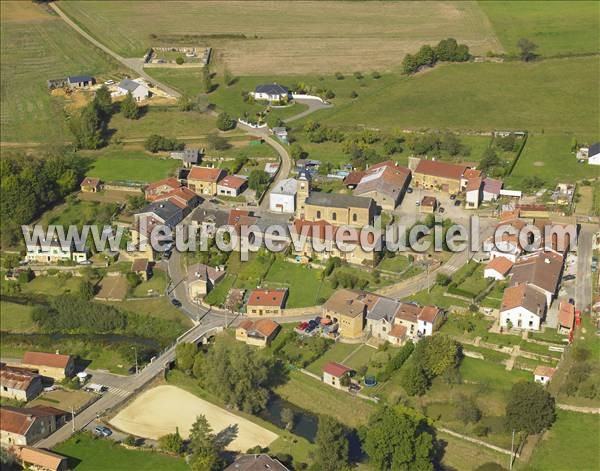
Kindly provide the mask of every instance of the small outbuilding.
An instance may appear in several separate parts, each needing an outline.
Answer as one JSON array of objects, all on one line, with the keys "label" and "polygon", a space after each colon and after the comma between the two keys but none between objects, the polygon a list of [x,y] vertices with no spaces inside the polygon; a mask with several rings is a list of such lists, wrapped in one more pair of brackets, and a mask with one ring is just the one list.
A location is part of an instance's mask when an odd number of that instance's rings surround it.
[{"label": "small outbuilding", "polygon": [[147,281],[150,277],[150,269],[149,260],[146,258],[135,258],[132,263],[131,271],[140,277],[143,281]]},{"label": "small outbuilding", "polygon": [[334,362],[329,362],[324,366],[323,373],[323,382],[329,385],[338,389],[347,390],[349,386],[350,382],[350,374],[352,371],[352,369],[342,364]]},{"label": "small outbuilding", "polygon": [[76,75],[72,76],[67,76],[67,84],[69,88],[85,88],[89,87],[94,84],[94,77],[87,75]]},{"label": "small outbuilding", "polygon": [[434,213],[437,208],[438,204],[436,198],[431,196],[424,196],[420,202],[421,212],[428,213]]},{"label": "small outbuilding", "polygon": [[101,183],[100,179],[92,177],[88,177],[86,176],[83,180],[80,185],[80,188],[82,192],[97,192],[101,190]]},{"label": "small outbuilding", "polygon": [[534,371],[534,381],[544,385],[548,384],[551,380],[556,370],[555,368],[544,365],[538,365]]}]

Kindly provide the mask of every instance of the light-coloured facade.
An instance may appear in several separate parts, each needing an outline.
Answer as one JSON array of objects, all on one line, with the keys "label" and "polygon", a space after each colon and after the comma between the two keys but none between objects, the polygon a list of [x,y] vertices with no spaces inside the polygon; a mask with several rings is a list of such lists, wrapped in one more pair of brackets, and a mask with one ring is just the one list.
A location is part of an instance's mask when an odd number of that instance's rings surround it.
[{"label": "light-coloured facade", "polygon": [[274,212],[293,213],[296,211],[296,195],[298,191],[298,181],[292,177],[288,179],[285,179],[278,183],[271,191],[269,195],[269,209]]}]

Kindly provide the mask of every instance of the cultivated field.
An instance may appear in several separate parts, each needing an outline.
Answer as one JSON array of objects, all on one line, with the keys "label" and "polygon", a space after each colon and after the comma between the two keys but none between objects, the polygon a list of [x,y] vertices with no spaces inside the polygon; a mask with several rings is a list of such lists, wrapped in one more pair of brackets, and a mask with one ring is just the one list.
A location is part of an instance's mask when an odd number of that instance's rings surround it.
[{"label": "cultivated field", "polygon": [[560,54],[597,52],[600,50],[598,39],[600,34],[600,5],[594,1],[554,1],[548,2],[526,1],[479,1],[479,5],[488,17],[493,29],[505,48],[510,53],[516,53],[518,49],[516,45],[519,39],[525,37],[531,40],[540,47],[536,52],[544,56],[548,56]]},{"label": "cultivated field", "polygon": [[99,290],[96,296],[97,299],[111,301],[124,299],[127,293],[128,286],[127,281],[123,276],[105,276],[99,284]]},{"label": "cultivated field", "polygon": [[362,69],[387,69],[400,63],[405,53],[414,52],[425,42],[436,42],[449,36],[465,42],[479,55],[489,50],[502,51],[502,46],[491,31],[490,23],[475,2],[345,2],[268,2],[264,1],[242,2],[238,1],[220,2],[93,2],[69,1],[60,3],[61,8],[94,36],[122,55],[141,57],[147,48],[153,45],[210,45],[223,54],[224,60],[236,74],[270,73],[284,70],[289,73],[343,71]]},{"label": "cultivated field", "polygon": [[101,77],[111,76],[119,69],[118,65],[75,32],[45,6],[37,5],[32,2],[8,2],[1,2],[1,96],[2,104],[1,119],[2,141],[13,141],[25,142],[70,140],[72,138],[64,123],[62,111],[65,103],[63,99],[51,97],[46,85],[46,79],[63,77],[67,75],[90,74]]},{"label": "cultivated field", "polygon": [[161,385],[143,393],[111,420],[111,424],[123,431],[138,436],[155,439],[165,434],[172,433],[178,428],[183,438],[187,438],[191,427],[198,414],[204,414],[214,431],[218,433],[233,425],[237,425],[237,434],[227,449],[244,451],[257,445],[265,448],[278,437],[276,434],[232,413],[177,387],[168,385]]}]

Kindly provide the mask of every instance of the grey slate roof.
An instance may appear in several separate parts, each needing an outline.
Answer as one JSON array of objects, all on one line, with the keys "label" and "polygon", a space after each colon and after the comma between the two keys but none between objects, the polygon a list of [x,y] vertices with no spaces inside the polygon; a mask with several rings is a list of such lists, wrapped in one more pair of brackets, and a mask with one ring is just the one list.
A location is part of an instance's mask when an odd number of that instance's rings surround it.
[{"label": "grey slate roof", "polygon": [[[177,206],[169,201],[157,201],[149,204],[137,212],[137,214],[152,213],[159,217],[161,219],[168,223],[172,223],[174,218],[181,213],[181,209]],[[176,223],[180,221],[176,221]]]},{"label": "grey slate roof", "polygon": [[263,93],[271,95],[284,94],[288,94],[290,90],[286,87],[275,83],[271,84],[267,84],[259,85],[255,88],[255,93]]},{"label": "grey slate roof", "polygon": [[123,79],[118,85],[119,88],[132,92],[140,86],[140,84],[129,79]]},{"label": "grey slate roof", "polygon": [[192,164],[198,163],[199,159],[199,149],[195,148],[187,148],[181,151],[175,151],[170,154],[171,158],[181,159],[183,162],[190,163],[194,163]]},{"label": "grey slate roof", "polygon": [[91,76],[87,75],[76,75],[72,76],[68,76],[67,79],[69,83],[90,82],[94,79]]},{"label": "grey slate roof", "polygon": [[589,149],[588,156],[591,157],[595,155],[600,154],[600,142],[597,142],[589,147]]},{"label": "grey slate roof", "polygon": [[312,192],[306,200],[306,204],[328,207],[346,208],[350,207],[369,208],[373,202],[372,198],[368,198],[336,193]]},{"label": "grey slate roof", "polygon": [[384,318],[390,323],[393,321],[395,314],[399,307],[401,303],[399,301],[389,298],[381,297],[375,304],[373,308],[366,315],[367,319],[374,320],[380,320]]}]

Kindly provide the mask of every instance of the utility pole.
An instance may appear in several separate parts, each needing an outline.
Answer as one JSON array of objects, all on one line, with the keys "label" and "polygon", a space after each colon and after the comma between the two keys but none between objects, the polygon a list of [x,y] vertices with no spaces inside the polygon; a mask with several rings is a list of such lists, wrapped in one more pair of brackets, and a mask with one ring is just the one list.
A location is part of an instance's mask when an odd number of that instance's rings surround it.
[{"label": "utility pole", "polygon": [[136,375],[138,374],[139,370],[138,366],[138,362],[137,347],[136,346],[132,346],[131,349],[133,349],[135,353],[135,371]]},{"label": "utility pole", "polygon": [[514,443],[515,429],[512,430],[511,446],[511,450],[509,466],[509,470],[513,471],[512,470],[513,463]]},{"label": "utility pole", "polygon": [[72,427],[72,431],[75,432],[75,418],[73,406],[71,406],[71,411]]}]

